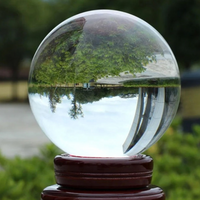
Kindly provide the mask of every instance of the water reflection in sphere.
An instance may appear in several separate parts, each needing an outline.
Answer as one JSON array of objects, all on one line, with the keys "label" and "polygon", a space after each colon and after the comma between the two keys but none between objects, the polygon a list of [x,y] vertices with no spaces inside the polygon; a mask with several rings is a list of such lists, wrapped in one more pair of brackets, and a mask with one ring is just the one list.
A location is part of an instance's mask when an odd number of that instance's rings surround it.
[{"label": "water reflection in sphere", "polygon": [[38,48],[32,62],[29,78],[29,98],[31,107],[38,123],[49,139],[64,151],[72,155],[98,157],[119,157],[135,155],[144,151],[156,142],[166,131],[176,113],[180,96],[180,80],[178,67],[173,54],[166,42],[158,32],[143,20],[129,14],[117,11],[105,10],[98,10],[80,14],[66,20],[53,29],[45,38]]}]

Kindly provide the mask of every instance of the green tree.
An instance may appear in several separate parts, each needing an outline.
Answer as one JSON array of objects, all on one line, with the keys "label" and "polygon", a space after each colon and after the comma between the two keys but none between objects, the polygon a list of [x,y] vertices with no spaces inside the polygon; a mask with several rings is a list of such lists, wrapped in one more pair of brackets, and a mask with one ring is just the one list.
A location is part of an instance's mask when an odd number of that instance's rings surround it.
[{"label": "green tree", "polygon": [[96,80],[106,76],[119,76],[121,72],[128,72],[132,74],[139,73],[145,70],[144,66],[149,62],[155,59],[155,52],[160,51],[160,47],[156,42],[155,38],[151,34],[141,27],[134,23],[134,25],[130,22],[117,17],[108,16],[103,15],[99,15],[97,20],[94,20],[88,16],[87,19],[81,18],[74,20],[58,29],[58,36],[53,36],[43,42],[43,46],[37,53],[35,57],[36,61],[33,64],[33,73],[31,78],[38,83],[44,83],[53,85],[57,84],[80,83],[87,83],[91,80],[97,81]]},{"label": "green tree", "polygon": [[50,88],[48,97],[49,97],[50,108],[53,113],[55,112],[57,103],[61,103],[61,97],[57,91],[55,90],[58,88]]},{"label": "green tree", "polygon": [[84,116],[83,113],[82,107],[80,103],[78,101],[77,103],[76,96],[77,95],[73,95],[72,106],[69,112],[70,117],[73,119],[78,119],[79,116],[82,117]]},{"label": "green tree", "polygon": [[169,44],[174,52],[177,59],[180,65],[186,69],[190,69],[193,64],[199,62],[199,58],[200,54],[199,52],[200,40],[200,0],[175,0],[177,1],[171,0],[165,0],[163,6],[162,11],[162,19],[163,25],[161,29],[162,33],[169,43]]},{"label": "green tree", "polygon": [[42,87],[34,85],[34,86],[29,87],[29,93],[32,94],[40,94],[40,96],[47,97],[49,98],[49,103],[50,109],[53,113],[56,112],[56,105],[62,103],[62,97],[67,97],[68,100],[71,100],[71,108],[68,113],[72,119],[78,119],[78,117],[84,117],[84,115],[82,107],[83,104],[91,103],[100,101],[103,98],[108,97],[106,98],[118,96],[122,98],[131,98],[135,97],[138,93],[138,88],[120,87],[104,87],[92,89],[79,88],[75,85],[73,88],[59,87]]},{"label": "green tree", "polygon": [[[12,76],[14,83],[17,81],[20,62],[25,58],[33,57],[32,56],[35,50],[39,43],[45,35],[49,27],[47,22],[50,14],[50,10],[45,2],[38,0],[11,0],[7,1],[0,1],[0,52],[0,63],[8,67],[12,70]],[[13,88],[14,97],[16,97],[16,88]]]},{"label": "green tree", "polygon": [[55,23],[55,25],[69,17],[74,15],[78,13],[96,9],[112,9],[119,10],[130,13],[139,17],[145,20],[159,31],[164,37],[169,44],[173,51],[175,55],[180,66],[186,69],[190,69],[193,64],[199,62],[199,49],[200,41],[199,37],[200,25],[200,0],[166,0],[162,1],[148,0],[150,1],[142,0],[136,0],[132,1],[128,0],[114,0],[116,1],[98,0],[93,1],[89,0],[76,0],[78,1],[70,0],[51,0],[51,4],[58,7],[56,14],[57,18],[54,19]]}]

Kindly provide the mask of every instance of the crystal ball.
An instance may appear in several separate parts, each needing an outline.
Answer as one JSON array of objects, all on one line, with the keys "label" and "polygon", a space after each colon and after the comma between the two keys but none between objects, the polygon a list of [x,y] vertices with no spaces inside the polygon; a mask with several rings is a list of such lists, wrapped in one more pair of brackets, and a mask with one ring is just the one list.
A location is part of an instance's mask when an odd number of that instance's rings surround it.
[{"label": "crystal ball", "polygon": [[53,143],[69,155],[89,157],[119,157],[134,156],[140,154],[160,139],[172,121],[177,111],[180,97],[180,76],[176,60],[168,44],[158,32],[150,25],[138,17],[120,11],[108,10],[95,10],[76,15],[64,21],[54,28],[44,39],[39,46],[33,58],[30,70],[28,88],[30,105],[33,113],[40,127]]}]

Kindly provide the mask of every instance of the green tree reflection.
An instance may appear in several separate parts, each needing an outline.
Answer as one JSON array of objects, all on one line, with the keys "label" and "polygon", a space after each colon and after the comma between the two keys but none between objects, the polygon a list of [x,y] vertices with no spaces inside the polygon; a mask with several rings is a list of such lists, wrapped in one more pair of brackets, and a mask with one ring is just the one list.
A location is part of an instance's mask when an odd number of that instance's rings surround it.
[{"label": "green tree reflection", "polygon": [[71,100],[71,108],[68,113],[72,119],[77,119],[80,117],[84,117],[84,113],[82,107],[83,104],[91,103],[99,101],[103,98],[108,97],[106,98],[118,96],[121,98],[131,98],[135,97],[138,93],[138,88],[125,88],[121,87],[109,88],[101,87],[103,88],[90,89],[88,90],[84,88],[78,88],[74,87],[70,88],[57,87],[45,87],[31,86],[33,87],[29,87],[29,94],[39,94],[39,95],[44,97],[48,97],[49,101],[50,110],[54,113],[56,112],[56,108],[57,104],[61,104],[62,102],[62,97],[67,97],[68,100]]},{"label": "green tree reflection", "polygon": [[50,88],[48,96],[49,98],[50,108],[52,112],[55,112],[57,103],[61,103],[61,97],[57,91],[56,93],[56,89],[58,88]]},{"label": "green tree reflection", "polygon": [[49,40],[52,41],[44,41],[43,46],[36,55],[36,63],[34,63],[34,68],[30,82],[40,84],[45,84],[54,86],[57,85],[63,85],[78,83],[87,83],[91,80],[94,80],[94,82],[103,77],[112,76],[119,76],[121,72],[127,72],[133,75],[136,73],[140,73],[145,70],[144,66],[155,59],[155,53],[159,48],[153,37],[139,26],[128,21],[116,17],[99,15],[97,19],[93,20],[89,15],[87,19],[81,18],[74,20],[60,28]]},{"label": "green tree reflection", "polygon": [[78,119],[78,116],[82,117],[84,116],[83,113],[81,104],[78,102],[77,103],[76,91],[76,87],[74,83],[73,96],[72,102],[71,105],[72,103],[72,108],[70,109],[69,114],[72,119]]}]

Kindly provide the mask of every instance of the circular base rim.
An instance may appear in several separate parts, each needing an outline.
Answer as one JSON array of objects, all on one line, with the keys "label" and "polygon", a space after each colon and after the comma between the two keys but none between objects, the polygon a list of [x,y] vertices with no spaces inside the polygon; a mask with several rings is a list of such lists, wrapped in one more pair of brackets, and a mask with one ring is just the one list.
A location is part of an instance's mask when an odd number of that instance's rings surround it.
[{"label": "circular base rim", "polygon": [[124,190],[126,191],[120,190],[122,191],[98,191],[90,190],[92,191],[82,190],[76,190],[62,187],[62,186],[57,185],[53,185],[44,189],[41,195],[41,199],[43,200],[47,200],[60,199],[65,200],[65,199],[69,200],[78,199],[84,200],[89,199],[95,200],[98,199],[111,199],[113,200],[117,199],[136,200],[140,199],[141,200],[165,200],[165,195],[162,189],[156,186],[148,186],[144,188],[140,189]]},{"label": "circular base rim", "polygon": [[91,189],[97,189],[103,190],[139,188],[148,186],[151,182],[153,166],[153,160],[150,156],[142,155],[132,157],[114,158],[96,158],[76,157],[68,155],[60,155],[55,157],[54,162],[55,176],[57,184],[63,186],[72,188]]}]

